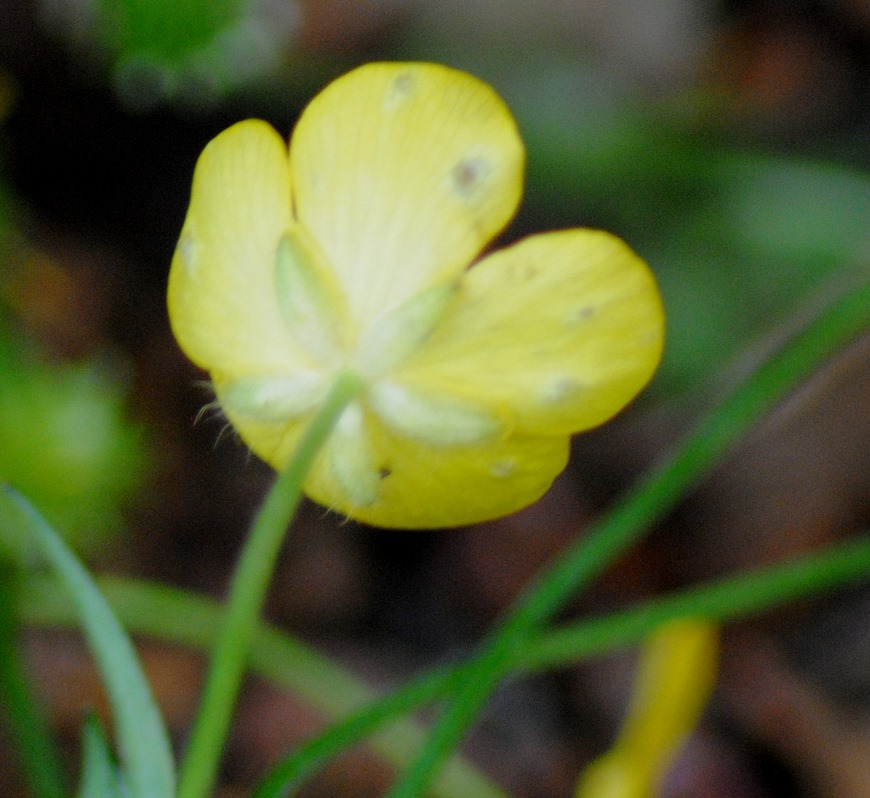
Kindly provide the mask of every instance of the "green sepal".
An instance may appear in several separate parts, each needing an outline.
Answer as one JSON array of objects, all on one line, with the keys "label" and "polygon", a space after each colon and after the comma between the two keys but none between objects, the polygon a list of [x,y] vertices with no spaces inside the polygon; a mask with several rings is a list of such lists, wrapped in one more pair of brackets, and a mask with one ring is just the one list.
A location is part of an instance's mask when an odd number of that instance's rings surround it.
[{"label": "green sepal", "polygon": [[429,337],[458,295],[461,288],[461,280],[453,280],[432,286],[384,314],[363,334],[354,363],[358,371],[368,377],[377,377],[392,372]]},{"label": "green sepal", "polygon": [[286,234],[279,241],[276,252],[274,276],[276,295],[280,311],[287,327],[294,337],[318,363],[324,364],[333,362],[339,357],[344,345],[347,310],[341,290],[334,276],[325,265],[315,245],[304,236],[302,229],[297,227]]},{"label": "green sepal", "polygon": [[227,410],[245,418],[265,423],[281,423],[298,418],[314,409],[325,397],[329,387],[321,371],[308,370],[285,376],[257,376],[243,377],[217,386],[219,400]]}]

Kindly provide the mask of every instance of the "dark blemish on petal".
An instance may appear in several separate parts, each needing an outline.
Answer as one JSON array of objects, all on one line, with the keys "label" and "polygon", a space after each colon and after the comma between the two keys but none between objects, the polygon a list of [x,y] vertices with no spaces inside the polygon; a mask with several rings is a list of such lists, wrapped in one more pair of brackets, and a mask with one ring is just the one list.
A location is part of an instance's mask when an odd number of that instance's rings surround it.
[{"label": "dark blemish on petal", "polygon": [[523,264],[523,279],[530,281],[537,277],[541,270],[541,268],[538,264],[531,262],[527,262]]},{"label": "dark blemish on petal", "polygon": [[393,111],[406,102],[415,89],[416,81],[415,77],[410,73],[402,73],[395,78],[387,90],[384,100],[384,106],[386,110]]},{"label": "dark blemish on petal", "polygon": [[505,478],[513,476],[516,473],[517,469],[516,461],[512,459],[502,459],[494,462],[490,468],[490,475],[497,478]]},{"label": "dark blemish on petal", "polygon": [[482,158],[468,158],[460,161],[451,171],[451,176],[454,186],[459,193],[465,195],[469,195],[475,192],[483,177],[487,171],[487,164]]},{"label": "dark blemish on petal", "polygon": [[394,82],[394,87],[398,92],[406,94],[409,93],[413,86],[414,80],[410,73],[403,73],[396,78]]},{"label": "dark blemish on petal", "polygon": [[522,259],[511,262],[506,269],[506,279],[512,282],[516,282],[523,283],[532,281],[541,273],[541,266],[533,260]]},{"label": "dark blemish on petal", "polygon": [[594,306],[585,306],[575,309],[570,312],[565,319],[566,323],[569,327],[583,323],[593,317],[596,313],[597,308]]}]

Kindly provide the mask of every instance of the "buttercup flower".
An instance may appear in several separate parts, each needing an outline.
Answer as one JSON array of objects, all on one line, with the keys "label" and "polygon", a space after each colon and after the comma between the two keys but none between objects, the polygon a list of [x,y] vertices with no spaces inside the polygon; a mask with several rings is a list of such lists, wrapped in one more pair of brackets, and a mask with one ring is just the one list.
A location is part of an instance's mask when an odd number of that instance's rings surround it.
[{"label": "buttercup flower", "polygon": [[515,212],[522,193],[524,148],[509,110],[489,86],[464,73],[435,64],[379,63],[360,67],[329,85],[302,113],[288,147],[274,129],[258,119],[239,122],[209,142],[195,169],[191,202],[171,268],[168,301],[172,329],[187,356],[210,373],[221,408],[251,449],[278,470],[286,465],[307,422],[323,400],[337,374],[352,370],[365,384],[357,399],[345,410],[305,484],[305,492],[317,502],[375,526],[414,528],[462,525],[504,515],[536,500],[567,463],[570,434],[599,425],[620,410],[648,381],[660,359],[664,316],[655,282],[645,264],[620,240],[602,231],[570,229],[533,236],[474,261]]}]

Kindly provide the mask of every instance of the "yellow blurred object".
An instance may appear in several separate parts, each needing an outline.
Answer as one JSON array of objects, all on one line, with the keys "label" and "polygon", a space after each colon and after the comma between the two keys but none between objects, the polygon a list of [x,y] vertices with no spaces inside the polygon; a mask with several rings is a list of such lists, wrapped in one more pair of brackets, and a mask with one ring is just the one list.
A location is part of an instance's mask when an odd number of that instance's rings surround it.
[{"label": "yellow blurred object", "polygon": [[612,749],[591,763],[581,775],[577,785],[576,798],[655,798],[659,793],[663,779],[688,736],[697,724],[715,684],[718,649],[718,627],[711,622],[695,619],[681,619],[664,624],[647,641],[642,652],[635,689],[623,729]]}]

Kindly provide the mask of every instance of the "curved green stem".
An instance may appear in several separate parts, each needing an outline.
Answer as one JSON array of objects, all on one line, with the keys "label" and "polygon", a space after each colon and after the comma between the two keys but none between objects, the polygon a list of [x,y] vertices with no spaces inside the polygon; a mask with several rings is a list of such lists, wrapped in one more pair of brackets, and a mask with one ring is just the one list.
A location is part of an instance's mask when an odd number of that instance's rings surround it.
[{"label": "curved green stem", "polygon": [[712,621],[725,622],[768,610],[775,606],[839,587],[870,580],[870,535],[830,546],[820,551],[771,567],[763,568],[683,590],[601,618],[588,619],[536,635],[517,651],[512,665],[531,671],[547,670],[635,644],[661,625],[680,618],[701,618]]},{"label": "curved green stem", "polygon": [[[256,625],[252,639],[248,664],[252,672],[307,701],[331,719],[359,715],[361,724],[341,724],[346,745],[352,745],[388,723],[390,728],[373,737],[370,745],[395,767],[406,766],[426,737],[422,724],[400,717],[447,694],[447,685],[430,678],[418,680],[420,688],[416,690],[404,688],[383,699],[362,681],[332,660],[320,654],[285,632],[261,622]],[[135,634],[206,651],[212,648],[226,619],[226,610],[215,600],[177,588],[127,578],[103,577],[98,580],[100,589],[125,627]],[[22,585],[19,610],[22,622],[34,626],[75,628],[78,619],[55,578],[32,575]],[[505,798],[504,793],[461,758],[456,757],[449,762],[431,798]],[[325,758],[343,748],[345,744],[331,740],[321,747]],[[321,756],[304,764],[303,776],[323,760]]]},{"label": "curved green stem", "polygon": [[[36,798],[61,798],[65,794],[63,770],[58,752],[51,737],[48,724],[41,711],[41,707],[29,682],[18,639],[18,593],[20,573],[0,566],[0,707],[5,710],[10,735],[15,743],[31,794]],[[56,585],[57,595],[63,596],[64,603],[68,605],[63,589]]]},{"label": "curved green stem", "polygon": [[324,403],[310,423],[286,469],[277,478],[254,522],[233,576],[225,621],[214,649],[199,710],[180,774],[178,798],[206,798],[213,786],[248,655],[250,643],[266,594],[285,532],[298,506],[305,477],[343,410],[362,388],[359,378],[349,372],[338,376]]},{"label": "curved green stem", "polygon": [[[853,583],[870,580],[870,538],[864,537],[788,562],[690,588],[605,617],[581,621],[554,631],[540,633],[514,652],[509,663],[510,669],[519,672],[534,672],[572,665],[587,658],[639,643],[662,624],[680,618],[700,617],[721,622],[733,620],[770,609],[775,606]],[[401,713],[406,713],[450,695],[462,684],[475,664],[474,660],[453,667],[434,670],[404,685],[392,694],[345,718],[303,745],[275,767],[254,794],[254,798],[281,798],[293,792],[323,762],[356,744]]]},{"label": "curved green stem", "polygon": [[[257,789],[256,798],[278,798],[294,787],[326,759],[354,745],[387,724],[392,724],[391,732],[373,737],[371,746],[396,766],[410,762],[412,745],[421,738],[420,728],[399,717],[452,693],[462,681],[467,664],[430,671],[380,699],[352,675],[287,634],[261,623],[253,634],[250,661],[251,670],[280,687],[296,692],[331,717],[346,716],[332,727],[308,741],[275,768]],[[696,586],[602,618],[589,619],[538,635],[518,650],[511,666],[522,672],[562,667],[642,640],[661,624],[682,617],[701,617],[725,623],[775,606],[870,578],[870,538],[864,536],[788,562]],[[133,632],[196,648],[209,649],[225,617],[225,609],[210,599],[163,585],[119,578],[102,578],[98,584],[120,620]],[[53,577],[31,577],[21,586],[19,611],[23,622],[44,627],[75,627],[78,618]],[[498,798],[503,795],[460,760],[453,760],[431,793],[442,798]]]},{"label": "curved green stem", "polygon": [[442,763],[457,746],[503,675],[510,669],[511,660],[535,628],[552,617],[576,592],[590,583],[672,508],[755,421],[768,411],[816,367],[870,324],[870,283],[865,283],[841,296],[777,355],[762,366],[750,380],[704,421],[678,452],[627,495],[609,514],[595,524],[525,591],[510,614],[484,645],[416,761],[389,794],[387,798],[417,798],[426,790]]}]

